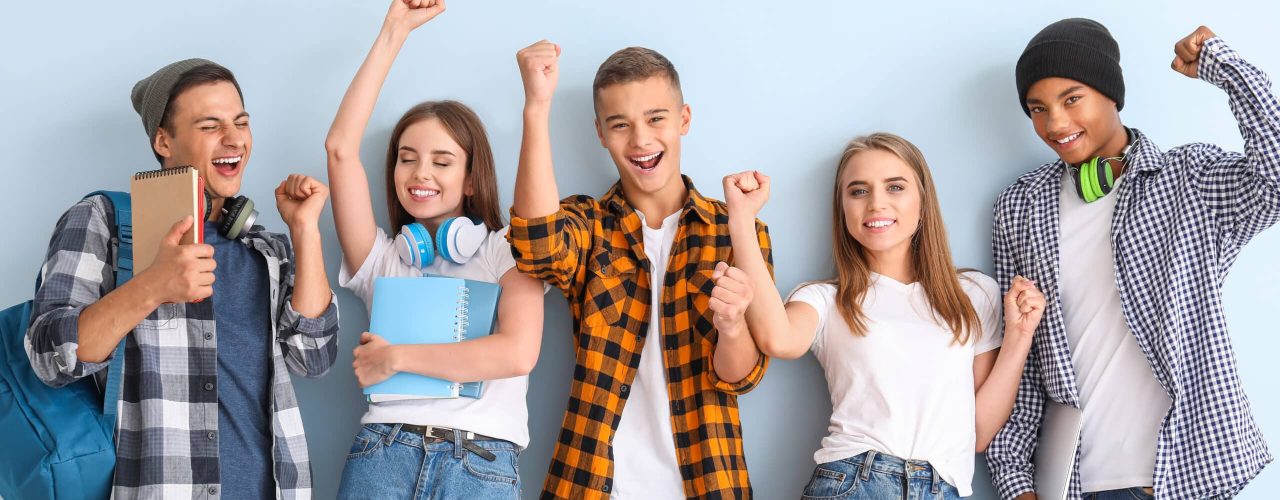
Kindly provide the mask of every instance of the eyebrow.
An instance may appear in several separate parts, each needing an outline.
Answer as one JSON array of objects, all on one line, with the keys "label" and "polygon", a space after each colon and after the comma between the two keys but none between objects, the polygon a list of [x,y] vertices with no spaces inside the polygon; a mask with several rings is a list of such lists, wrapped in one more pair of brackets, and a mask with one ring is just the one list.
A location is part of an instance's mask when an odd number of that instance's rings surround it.
[{"label": "eyebrow", "polygon": [[[451,151],[443,150],[432,150],[429,154],[436,155],[447,155],[456,157],[456,154]],[[411,152],[416,154],[420,153],[414,148],[409,146],[400,146],[399,149],[401,151],[406,151]]]},{"label": "eyebrow", "polygon": [[[898,177],[893,177],[884,179],[884,183],[895,182],[909,182],[906,178],[901,176],[896,176]],[[866,181],[862,180],[853,180],[848,183],[845,187],[851,187],[855,185],[870,185],[870,183]]]},{"label": "eyebrow", "polygon": [[[212,116],[207,116],[196,119],[192,123],[198,123],[206,121],[221,121],[218,117]],[[243,110],[242,112],[235,116],[232,120],[233,122],[242,118],[248,118],[250,114]]]},{"label": "eyebrow", "polygon": [[[1066,89],[1058,95],[1058,99],[1062,99],[1070,94],[1077,92],[1083,89],[1085,87],[1082,85],[1075,85]],[[1043,104],[1039,99],[1030,98],[1026,100],[1026,104]]]},{"label": "eyebrow", "polygon": [[[666,108],[657,108],[648,110],[643,113],[646,116],[650,116],[663,113],[668,113],[671,111]],[[606,117],[604,121],[607,123],[616,120],[620,120],[625,119],[624,115],[620,114],[616,114]]]}]

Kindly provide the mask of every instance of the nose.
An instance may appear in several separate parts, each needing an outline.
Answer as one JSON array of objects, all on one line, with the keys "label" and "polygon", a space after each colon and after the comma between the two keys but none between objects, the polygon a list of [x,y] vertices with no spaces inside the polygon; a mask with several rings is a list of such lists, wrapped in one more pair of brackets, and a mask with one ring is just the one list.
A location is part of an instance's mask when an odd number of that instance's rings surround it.
[{"label": "nose", "polygon": [[1045,111],[1046,117],[1046,132],[1053,136],[1068,132],[1071,124],[1071,120],[1065,111],[1049,109]]},{"label": "nose", "polygon": [[233,125],[225,130],[228,131],[223,135],[222,142],[223,146],[243,151],[250,133],[248,128],[241,129]]},{"label": "nose", "polygon": [[634,127],[632,127],[631,142],[630,146],[635,149],[643,149],[652,143],[654,133],[645,125]]}]

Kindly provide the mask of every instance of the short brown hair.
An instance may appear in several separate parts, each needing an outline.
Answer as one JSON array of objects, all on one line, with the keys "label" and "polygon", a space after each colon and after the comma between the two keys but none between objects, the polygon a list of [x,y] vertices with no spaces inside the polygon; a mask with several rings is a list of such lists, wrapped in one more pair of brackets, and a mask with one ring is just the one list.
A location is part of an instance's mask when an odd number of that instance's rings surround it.
[{"label": "short brown hair", "polygon": [[603,62],[597,71],[593,85],[593,100],[598,112],[599,94],[602,89],[611,85],[628,83],[658,76],[666,77],[675,91],[682,96],[679,76],[674,66],[666,57],[654,50],[642,47],[628,47],[615,52]]},{"label": "short brown hair", "polygon": [[409,126],[433,118],[438,119],[453,139],[460,145],[467,156],[466,169],[474,194],[463,198],[463,211],[465,215],[486,225],[489,231],[499,231],[504,225],[500,211],[494,159],[486,131],[479,117],[468,107],[456,100],[423,102],[409,109],[396,124],[392,132],[387,152],[385,175],[386,197],[391,234],[397,234],[402,226],[415,222],[414,217],[400,204],[395,185],[395,173],[401,136]]}]

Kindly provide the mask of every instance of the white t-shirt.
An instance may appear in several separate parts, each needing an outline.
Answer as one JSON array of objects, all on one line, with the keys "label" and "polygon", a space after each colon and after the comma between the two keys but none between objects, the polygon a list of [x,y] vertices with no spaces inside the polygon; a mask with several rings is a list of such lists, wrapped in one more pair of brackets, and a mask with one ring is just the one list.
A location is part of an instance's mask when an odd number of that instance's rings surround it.
[{"label": "white t-shirt", "polygon": [[1083,409],[1082,438],[1080,453],[1080,479],[1084,492],[1152,486],[1158,433],[1161,422],[1172,402],[1155,378],[1149,363],[1124,320],[1114,270],[1111,227],[1118,196],[1115,192],[1092,203],[1086,203],[1075,193],[1073,181],[1064,175],[1060,204],[1061,291],[1065,326]]},{"label": "white t-shirt", "polygon": [[[509,441],[522,448],[529,444],[528,415],[526,400],[528,376],[520,376],[484,382],[482,395],[479,399],[467,398],[394,401],[371,403],[361,420],[363,424],[375,423],[429,425],[465,430]],[[340,270],[339,285],[353,292],[365,302],[367,309],[371,308],[374,279],[378,277],[414,277],[423,275],[423,271],[402,261],[394,247],[394,240],[379,228],[369,255],[353,276],[344,261]],[[489,234],[476,253],[466,264],[460,265],[438,258],[424,271],[429,274],[497,283],[506,272],[516,266],[504,230]]]},{"label": "white t-shirt", "polygon": [[661,290],[679,221],[680,211],[665,218],[660,229],[652,229],[645,223],[643,214],[638,213],[643,225],[643,248],[650,263],[651,311],[649,325],[639,364],[612,443],[615,462],[612,499],[653,499],[686,498],[676,453],[662,349],[661,324]]},{"label": "white t-shirt", "polygon": [[871,450],[906,459],[929,461],[943,480],[956,487],[961,496],[970,496],[976,444],[976,419],[973,363],[975,356],[1000,347],[1002,340],[1002,304],[998,283],[979,272],[966,272],[959,281],[972,303],[983,328],[978,338],[957,346],[951,329],[935,319],[921,284],[905,284],[875,273],[862,305],[868,331],[864,337],[854,335],[836,307],[836,285],[827,283],[801,285],[788,300],[806,303],[817,311],[818,321],[811,348],[824,371],[833,405],[828,434],[813,457],[818,464],[846,459]]}]

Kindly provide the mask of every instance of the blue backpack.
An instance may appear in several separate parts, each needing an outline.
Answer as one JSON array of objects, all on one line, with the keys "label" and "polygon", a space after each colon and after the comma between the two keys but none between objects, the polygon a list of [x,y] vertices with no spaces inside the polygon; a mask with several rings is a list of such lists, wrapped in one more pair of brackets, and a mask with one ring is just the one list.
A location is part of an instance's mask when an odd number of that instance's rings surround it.
[{"label": "blue backpack", "polygon": [[[35,375],[24,347],[26,332],[31,319],[32,300],[0,311],[0,430],[0,497],[12,499],[81,498],[106,498],[110,495],[116,458],[114,436],[124,357],[124,341],[118,346],[109,367],[106,388],[100,392],[93,377],[87,377],[61,388],[49,387]],[[117,288],[132,277],[131,205],[129,195],[121,192],[96,192],[86,196],[105,195],[114,206],[115,220],[111,240]]]}]

